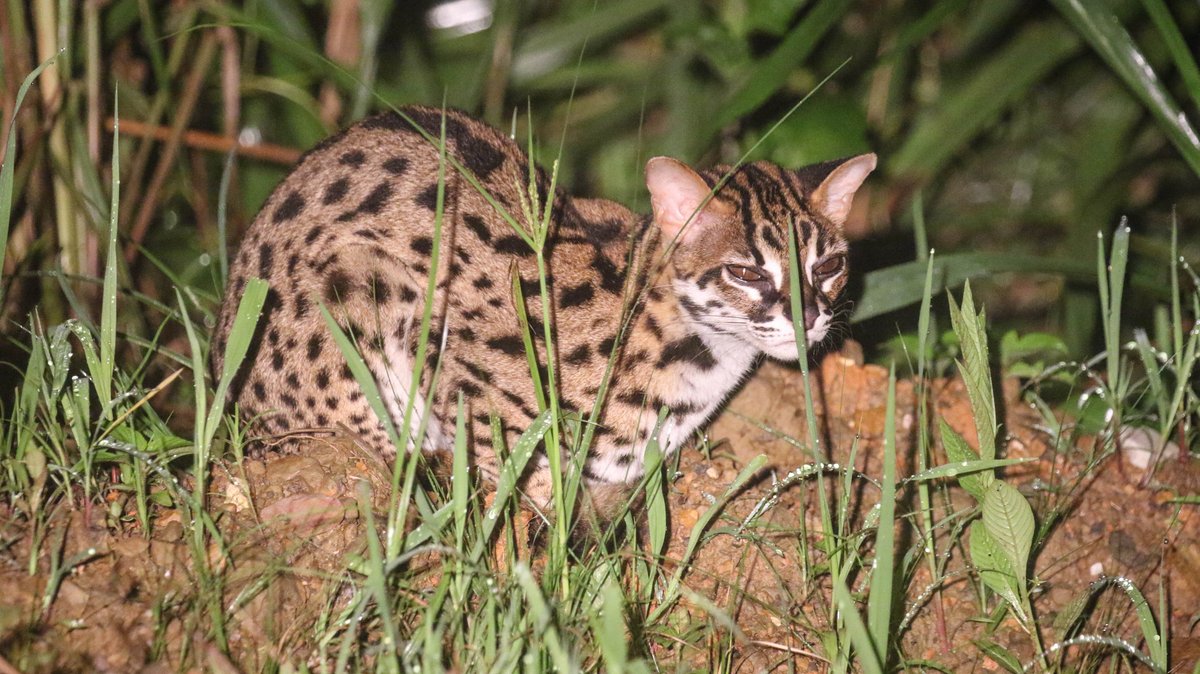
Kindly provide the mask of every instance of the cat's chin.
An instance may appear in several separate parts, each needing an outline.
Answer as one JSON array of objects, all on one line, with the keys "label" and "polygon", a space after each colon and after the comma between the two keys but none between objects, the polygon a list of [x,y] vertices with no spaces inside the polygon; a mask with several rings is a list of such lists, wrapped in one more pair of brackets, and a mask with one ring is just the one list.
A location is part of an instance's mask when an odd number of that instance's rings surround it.
[{"label": "cat's chin", "polygon": [[[800,359],[794,339],[789,341],[777,344],[760,344],[761,351],[769,358],[786,362],[796,362]],[[815,350],[817,350],[824,341],[825,335],[821,335],[821,338],[815,340],[810,337],[807,343],[807,349],[810,354]]]}]

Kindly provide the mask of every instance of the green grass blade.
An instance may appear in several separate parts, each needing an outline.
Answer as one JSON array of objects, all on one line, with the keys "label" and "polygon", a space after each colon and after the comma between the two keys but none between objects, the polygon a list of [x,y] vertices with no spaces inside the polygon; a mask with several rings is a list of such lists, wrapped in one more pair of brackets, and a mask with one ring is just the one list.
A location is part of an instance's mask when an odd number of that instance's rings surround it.
[{"label": "green grass blade", "polygon": [[879,518],[875,541],[875,560],[872,571],[867,611],[867,621],[872,639],[880,659],[886,661],[894,596],[893,587],[895,568],[894,550],[895,535],[896,463],[896,380],[894,365],[890,368],[886,404]]},{"label": "green grass blade", "polygon": [[251,278],[247,283],[238,307],[228,338],[216,388],[205,424],[206,430],[206,444],[210,443],[217,430],[219,417],[223,414],[228,389],[249,350],[268,291],[268,284],[261,279]]},{"label": "green grass blade", "polygon": [[1187,41],[1181,32],[1179,24],[1174,20],[1168,7],[1163,0],[1142,0],[1142,4],[1151,18],[1169,51],[1183,81],[1184,89],[1189,93],[1196,108],[1200,108],[1200,69],[1192,55]]},{"label": "green grass blade", "polygon": [[101,367],[91,373],[99,400],[107,416],[111,404],[113,373],[115,366],[116,332],[117,263],[118,259],[117,243],[118,218],[120,186],[118,90],[114,89],[113,113],[114,119],[112,155],[111,159],[112,173],[111,200],[105,266],[101,297],[101,313],[99,346]]},{"label": "green grass blade", "polygon": [[1195,128],[1179,108],[1151,66],[1149,61],[1109,5],[1102,0],[1052,0],[1054,5],[1077,29],[1146,107],[1175,146],[1195,174],[1200,177],[1200,139]]},{"label": "green grass blade", "polygon": [[[55,62],[65,49],[64,47],[54,56],[43,62],[24,79],[18,90],[13,108],[5,146],[4,160],[0,167],[0,270],[4,265],[11,219],[13,181],[16,162],[16,142],[17,116],[28,90],[43,70]],[[0,301],[3,301],[3,287],[0,285]]]},{"label": "green grass blade", "polygon": [[873,641],[870,633],[864,624],[851,595],[842,579],[834,578],[833,595],[838,614],[845,623],[845,629],[857,653],[856,661],[866,674],[884,674],[884,662]]}]

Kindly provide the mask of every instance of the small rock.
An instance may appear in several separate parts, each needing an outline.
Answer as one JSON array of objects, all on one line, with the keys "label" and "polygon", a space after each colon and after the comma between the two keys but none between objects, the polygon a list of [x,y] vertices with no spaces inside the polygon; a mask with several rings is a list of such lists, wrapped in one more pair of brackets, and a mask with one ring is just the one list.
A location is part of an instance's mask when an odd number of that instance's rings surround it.
[{"label": "small rock", "polygon": [[[1142,427],[1124,427],[1121,431],[1119,444],[1125,460],[1131,465],[1142,470],[1148,469],[1152,460],[1162,441],[1162,436],[1154,429]],[[1174,441],[1168,441],[1162,449],[1161,459],[1166,460],[1178,458],[1180,452],[1179,447]]]}]

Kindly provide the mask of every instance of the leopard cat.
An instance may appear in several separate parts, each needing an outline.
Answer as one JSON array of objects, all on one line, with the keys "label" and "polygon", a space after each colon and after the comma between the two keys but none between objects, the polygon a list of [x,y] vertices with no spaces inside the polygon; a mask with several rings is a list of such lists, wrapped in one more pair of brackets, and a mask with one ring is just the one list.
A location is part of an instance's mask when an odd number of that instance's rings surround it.
[{"label": "leopard cat", "polygon": [[[669,412],[657,435],[666,452],[678,450],[715,412],[764,355],[791,362],[798,358],[789,296],[788,227],[794,227],[801,270],[807,344],[817,347],[838,325],[849,267],[843,229],[854,195],[877,162],[872,153],[789,171],[765,162],[697,171],[672,158],[653,157],[644,170],[653,213],[642,216],[614,202],[565,195],[511,138],[460,111],[414,106],[366,119],[308,152],[273,193],[249,228],[234,261],[212,351],[215,371],[220,373],[229,331],[248,278],[259,277],[271,285],[255,339],[231,390],[231,398],[262,436],[287,439],[317,431],[347,432],[363,447],[393,457],[395,449],[338,347],[320,309],[323,304],[346,333],[354,337],[397,429],[404,419],[435,242],[433,238],[441,172],[443,215],[427,362],[410,418],[413,434],[426,421],[422,450],[451,450],[459,393],[466,403],[471,464],[494,484],[499,470],[490,420],[498,417],[508,448],[540,413],[515,306],[513,268],[519,276],[543,382],[547,374],[536,254],[510,221],[531,233],[530,194],[553,200],[544,250],[559,398],[565,413],[590,414],[612,355],[615,364],[582,470],[589,495],[621,501],[642,473],[645,449],[664,406]],[[544,509],[551,505],[550,462],[543,451],[531,459],[520,485],[531,506]],[[438,360],[441,368],[428,410],[425,402]],[[438,151],[444,122],[445,160]]]}]

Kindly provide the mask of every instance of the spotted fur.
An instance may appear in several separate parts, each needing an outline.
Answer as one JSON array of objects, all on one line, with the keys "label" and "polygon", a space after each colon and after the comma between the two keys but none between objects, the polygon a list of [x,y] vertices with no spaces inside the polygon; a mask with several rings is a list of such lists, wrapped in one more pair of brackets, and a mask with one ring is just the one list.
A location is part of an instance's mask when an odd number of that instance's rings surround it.
[{"label": "spotted fur", "polygon": [[[788,226],[794,226],[803,268],[806,338],[812,346],[824,340],[833,326],[847,275],[845,241],[840,232],[854,192],[875,164],[873,154],[791,171],[766,163],[696,172],[673,160],[657,157],[646,166],[654,213],[642,217],[613,202],[555,194],[546,253],[555,337],[554,355],[563,409],[587,417],[599,392],[611,353],[616,361],[584,470],[592,491],[621,487],[641,476],[644,449],[663,406],[669,411],[659,437],[668,451],[678,449],[716,410],[762,356],[796,359],[787,277]],[[323,303],[343,330],[354,337],[398,427],[407,402],[432,256],[440,158],[436,144],[395,113],[365,120],[309,152],[270,197],[245,237],[234,262],[213,348],[215,370],[221,371],[221,359],[239,298],[250,276],[266,279],[271,289],[253,346],[232,390],[232,398],[266,437],[340,428],[382,454],[395,451],[333,340],[319,308]],[[546,370],[536,255],[500,214],[500,208],[531,232],[522,207],[531,181],[528,158],[516,143],[489,126],[455,110],[444,113],[448,155],[453,161],[445,176],[443,226],[433,303],[429,359],[442,367],[430,409],[424,409],[433,367],[425,368],[411,423],[414,429],[428,415],[425,449],[450,448],[457,395],[466,400],[472,463],[490,480],[498,475],[489,420],[495,414],[510,446],[539,412],[511,290],[514,268],[526,299],[533,341]],[[549,460],[538,454],[521,484],[533,504],[546,507],[550,496]],[[403,114],[434,138],[441,132],[442,110],[409,106]],[[537,168],[531,182],[545,199],[550,180]]]}]

